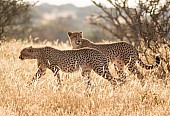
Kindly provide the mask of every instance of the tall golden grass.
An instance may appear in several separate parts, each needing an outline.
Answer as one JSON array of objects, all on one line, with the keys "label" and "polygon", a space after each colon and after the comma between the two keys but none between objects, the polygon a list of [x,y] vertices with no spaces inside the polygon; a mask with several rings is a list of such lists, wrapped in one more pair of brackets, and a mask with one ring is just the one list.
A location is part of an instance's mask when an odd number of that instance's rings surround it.
[{"label": "tall golden grass", "polygon": [[[143,116],[166,116],[170,115],[170,90],[169,81],[167,85],[165,85],[162,80],[158,79],[155,74],[158,70],[147,71],[140,69],[145,76],[145,83],[143,87],[137,78],[131,74],[128,75],[126,83],[120,86],[113,87],[110,83],[94,73],[91,74],[92,80],[92,84],[90,96],[86,89],[86,84],[81,77],[79,71],[71,74],[67,74],[60,72],[62,80],[62,85],[57,86],[55,78],[50,70],[48,70],[46,75],[44,76],[37,82],[32,85],[28,85],[28,84],[37,70],[37,65],[36,60],[29,60],[21,61],[18,57],[20,52],[23,48],[31,45],[35,47],[50,46],[60,49],[71,49],[68,43],[57,44],[57,42],[53,44],[49,42],[44,42],[36,44],[32,42],[24,41],[24,42],[13,40],[13,41],[1,43],[0,48],[0,116],[60,116],[65,115],[90,116]],[[115,76],[114,68],[110,67],[111,72]]]}]

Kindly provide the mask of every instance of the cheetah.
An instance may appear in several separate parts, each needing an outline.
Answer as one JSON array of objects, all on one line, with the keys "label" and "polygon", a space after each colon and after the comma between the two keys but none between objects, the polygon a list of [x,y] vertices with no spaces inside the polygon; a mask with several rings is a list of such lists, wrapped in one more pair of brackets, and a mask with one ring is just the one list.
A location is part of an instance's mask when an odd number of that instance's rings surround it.
[{"label": "cheetah", "polygon": [[70,42],[72,46],[73,49],[85,48],[86,47],[96,49],[100,51],[107,57],[109,63],[114,64],[115,70],[116,71],[118,76],[123,80],[127,79],[126,78],[126,74],[124,70],[125,66],[127,66],[127,68],[132,74],[137,75],[137,78],[141,80],[144,78],[142,74],[139,71],[136,65],[137,60],[139,64],[142,68],[144,68],[148,70],[152,69],[156,67],[160,64],[160,59],[157,55],[156,58],[155,64],[149,65],[144,64],[140,58],[139,59],[139,54],[137,50],[137,49],[130,44],[125,42],[120,42],[108,44],[96,44],[84,38],[83,37],[83,32],[68,32],[67,34]]},{"label": "cheetah", "polygon": [[116,79],[112,77],[110,73],[108,68],[107,59],[100,51],[92,49],[88,49],[70,50],[59,50],[51,47],[33,48],[31,45],[30,47],[24,48],[20,53],[19,59],[23,60],[28,59],[36,59],[37,61],[38,66],[38,70],[34,76],[32,80],[33,82],[38,79],[43,75],[45,75],[46,69],[50,69],[54,74],[54,76],[56,76],[59,83],[60,83],[60,79],[59,70],[60,70],[67,73],[71,73],[79,70],[80,68],[81,70],[81,75],[85,78],[87,79],[87,83],[89,87],[91,85],[90,80],[90,74],[92,70],[100,76],[101,76],[109,81],[110,81],[111,84],[116,85],[119,80]]}]

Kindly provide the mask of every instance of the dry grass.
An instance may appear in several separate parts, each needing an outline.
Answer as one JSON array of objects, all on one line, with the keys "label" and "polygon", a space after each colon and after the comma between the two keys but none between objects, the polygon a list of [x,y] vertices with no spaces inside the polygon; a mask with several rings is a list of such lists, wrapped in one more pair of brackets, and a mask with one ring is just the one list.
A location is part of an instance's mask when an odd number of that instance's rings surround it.
[{"label": "dry grass", "polygon": [[[52,73],[52,72],[48,70],[47,74],[41,78],[38,82],[31,86],[27,84],[30,81],[37,70],[36,61],[32,60],[21,61],[18,57],[20,52],[22,48],[32,45],[37,47],[46,45],[61,49],[71,49],[68,44],[59,44],[53,45],[50,43],[44,43],[34,44],[31,42],[22,42],[13,40],[13,41],[0,44],[0,116],[26,116],[24,115],[34,116],[38,115],[39,116],[43,115],[49,116],[70,115],[89,116],[87,115],[98,116],[108,115],[123,116],[125,115],[130,116],[154,116],[166,116],[170,115],[170,86],[168,81],[168,85],[165,85],[162,80],[158,80],[154,75],[153,71],[146,72],[145,70],[141,70],[145,75],[145,85],[141,86],[140,82],[133,75],[129,75],[125,84],[121,86],[114,87],[108,82],[94,73],[92,75],[92,80],[93,84],[92,89],[90,96],[88,96],[86,89],[86,85],[81,77],[79,72],[67,75],[68,74],[61,73],[63,85],[59,86],[56,85],[55,78]],[[114,70],[111,74],[115,75]],[[158,70],[154,70],[155,72]]]}]

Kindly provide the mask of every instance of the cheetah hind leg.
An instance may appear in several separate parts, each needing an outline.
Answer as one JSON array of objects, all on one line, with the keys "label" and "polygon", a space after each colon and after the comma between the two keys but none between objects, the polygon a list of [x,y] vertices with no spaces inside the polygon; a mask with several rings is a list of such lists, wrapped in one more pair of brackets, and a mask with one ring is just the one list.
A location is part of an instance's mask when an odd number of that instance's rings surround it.
[{"label": "cheetah hind leg", "polygon": [[101,76],[105,79],[109,81],[112,85],[117,85],[119,81],[120,80],[116,80],[118,79],[112,77],[111,72],[110,74],[108,66],[102,66],[104,67],[99,67],[95,69],[93,69],[97,74]]},{"label": "cheetah hind leg", "polygon": [[143,77],[144,79],[144,77],[137,68],[137,66],[128,66],[128,70],[134,74],[135,75],[137,75],[137,77],[140,81],[143,87],[144,83]]},{"label": "cheetah hind leg", "polygon": [[126,80],[126,74],[124,70],[125,69],[125,65],[124,61],[119,58],[115,58],[115,60],[113,62],[115,70],[119,78],[116,78],[120,85],[124,84]]},{"label": "cheetah hind leg", "polygon": [[119,77],[120,78],[116,79],[123,83],[125,83],[126,79],[126,74],[121,66],[120,68],[119,65],[114,64],[114,67],[116,72]]}]

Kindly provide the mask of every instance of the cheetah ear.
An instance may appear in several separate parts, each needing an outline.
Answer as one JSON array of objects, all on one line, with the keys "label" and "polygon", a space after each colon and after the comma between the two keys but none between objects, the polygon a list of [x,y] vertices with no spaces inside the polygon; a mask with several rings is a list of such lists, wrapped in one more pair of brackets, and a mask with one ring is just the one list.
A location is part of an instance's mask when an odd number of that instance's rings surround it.
[{"label": "cheetah ear", "polygon": [[73,32],[68,31],[70,32],[67,32],[68,36],[70,37],[72,33]]},{"label": "cheetah ear", "polygon": [[82,32],[78,32],[82,34],[84,33]]},{"label": "cheetah ear", "polygon": [[28,48],[28,52],[32,52],[32,46],[31,46],[29,47]]}]

